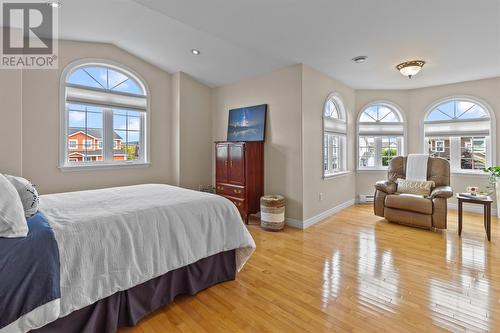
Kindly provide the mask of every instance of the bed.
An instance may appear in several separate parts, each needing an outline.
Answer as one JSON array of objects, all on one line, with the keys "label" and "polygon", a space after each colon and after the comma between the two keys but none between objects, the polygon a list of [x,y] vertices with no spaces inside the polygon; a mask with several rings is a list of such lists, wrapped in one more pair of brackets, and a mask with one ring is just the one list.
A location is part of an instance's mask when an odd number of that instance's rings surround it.
[{"label": "bed", "polygon": [[[168,303],[178,294],[192,294],[221,282],[234,279],[255,249],[255,243],[244,225],[237,209],[230,201],[220,196],[159,184],[148,184],[87,191],[62,193],[41,196],[39,214],[34,216],[45,232],[45,244],[49,244],[50,235],[43,221],[47,222],[53,234],[58,251],[52,251],[51,265],[59,261],[59,271],[44,269],[32,276],[40,282],[42,274],[54,291],[50,297],[44,295],[45,303],[28,311],[24,309],[17,319],[0,329],[0,333],[11,332],[114,332],[118,327],[135,325],[142,317]],[[30,250],[46,260],[50,259],[51,253],[39,248]],[[35,222],[28,220],[30,231],[27,238],[35,239]],[[28,288],[35,283],[19,282],[19,286]],[[60,294],[53,286],[58,278]],[[23,240],[25,245],[17,248],[27,248],[27,240]],[[34,293],[27,290],[26,295]]]}]

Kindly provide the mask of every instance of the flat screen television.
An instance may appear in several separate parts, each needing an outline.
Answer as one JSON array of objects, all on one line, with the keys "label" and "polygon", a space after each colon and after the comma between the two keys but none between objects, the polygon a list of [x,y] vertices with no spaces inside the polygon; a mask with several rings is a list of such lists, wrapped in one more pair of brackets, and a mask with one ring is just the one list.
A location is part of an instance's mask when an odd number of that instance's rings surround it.
[{"label": "flat screen television", "polygon": [[228,132],[227,137],[227,141],[264,141],[265,139],[266,116],[267,112],[267,104],[229,110]]}]

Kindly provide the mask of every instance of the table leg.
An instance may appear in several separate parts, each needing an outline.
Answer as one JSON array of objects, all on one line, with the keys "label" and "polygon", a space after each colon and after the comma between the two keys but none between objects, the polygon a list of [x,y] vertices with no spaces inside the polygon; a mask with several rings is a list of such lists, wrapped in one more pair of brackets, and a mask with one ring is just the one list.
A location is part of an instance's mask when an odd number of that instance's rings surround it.
[{"label": "table leg", "polygon": [[484,204],[483,206],[484,210],[483,215],[483,222],[485,231],[487,231],[487,222],[488,208],[488,204]]},{"label": "table leg", "polygon": [[487,235],[488,241],[491,241],[491,203],[488,203],[487,206]]},{"label": "table leg", "polygon": [[462,228],[462,202],[459,198],[458,201],[458,230],[459,236],[461,236]]}]

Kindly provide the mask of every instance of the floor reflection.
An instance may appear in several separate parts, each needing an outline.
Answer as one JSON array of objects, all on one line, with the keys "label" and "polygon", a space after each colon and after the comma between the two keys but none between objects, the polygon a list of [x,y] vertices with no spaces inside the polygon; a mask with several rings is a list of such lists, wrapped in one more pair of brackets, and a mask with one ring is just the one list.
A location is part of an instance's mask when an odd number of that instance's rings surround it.
[{"label": "floor reflection", "polygon": [[399,303],[399,274],[395,268],[394,261],[391,249],[386,249],[381,252],[377,250],[376,238],[373,232],[363,232],[359,235],[358,246],[358,297],[361,304],[373,310],[395,312],[395,308]]},{"label": "floor reflection", "polygon": [[341,285],[341,277],[342,273],[340,263],[340,253],[337,249],[332,256],[331,260],[326,259],[324,263],[323,274],[323,287],[322,296],[323,306],[327,307],[331,298],[336,298],[339,296],[339,292]]},{"label": "floor reflection", "polygon": [[449,264],[453,264],[461,270],[456,281],[436,278],[431,278],[429,282],[429,303],[433,324],[452,331],[490,331],[490,282],[484,275],[487,264],[487,254],[484,242],[467,239],[454,239],[447,239],[446,254],[446,259]]}]

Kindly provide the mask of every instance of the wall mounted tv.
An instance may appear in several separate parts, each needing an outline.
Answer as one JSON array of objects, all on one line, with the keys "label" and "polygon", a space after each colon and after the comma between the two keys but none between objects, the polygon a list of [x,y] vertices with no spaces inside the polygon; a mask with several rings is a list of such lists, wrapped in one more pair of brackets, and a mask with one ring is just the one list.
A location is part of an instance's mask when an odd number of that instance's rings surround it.
[{"label": "wall mounted tv", "polygon": [[229,110],[228,132],[227,137],[228,141],[265,141],[265,132],[267,108],[267,104]]}]

